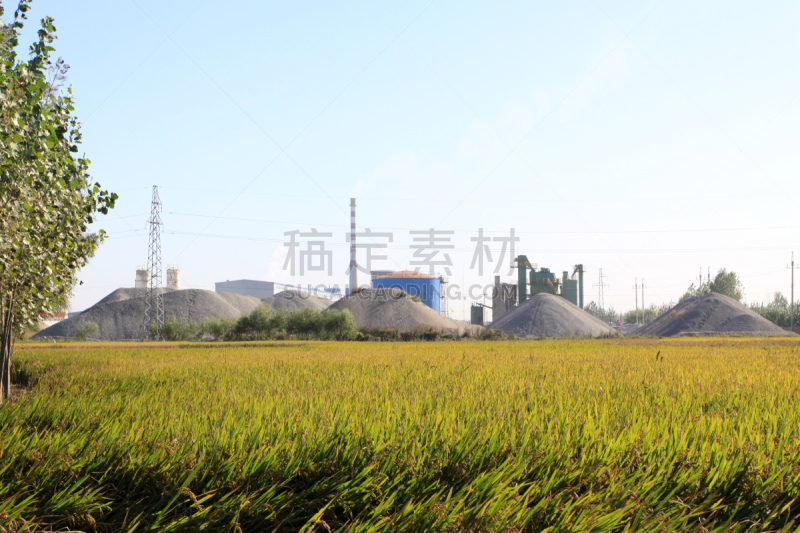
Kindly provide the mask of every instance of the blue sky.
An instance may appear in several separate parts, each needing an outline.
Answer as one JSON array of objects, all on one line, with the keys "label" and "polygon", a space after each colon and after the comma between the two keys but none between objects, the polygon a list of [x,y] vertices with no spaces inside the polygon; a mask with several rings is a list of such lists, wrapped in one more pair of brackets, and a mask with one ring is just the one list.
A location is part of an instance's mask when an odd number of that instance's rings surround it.
[{"label": "blue sky", "polygon": [[[453,282],[491,283],[490,271],[481,276],[469,268],[478,228],[499,236],[514,227],[520,237],[519,252],[558,273],[580,262],[587,268],[587,300],[595,299],[599,267],[607,275],[606,304],[622,310],[634,307],[634,278],[645,278],[647,304],[676,299],[702,270],[728,267],[742,276],[748,301],[769,299],[775,290],[789,291],[788,263],[792,249],[800,250],[800,132],[799,3],[694,1],[458,2],[447,0],[397,2],[250,2],[121,0],[112,2],[35,0],[24,42],[32,40],[39,17],[54,16],[59,36],[56,55],[67,59],[93,177],[121,196],[116,209],[99,223],[111,236],[82,274],[72,308],[82,310],[118,286],[132,286],[136,267],[146,262],[146,221],[152,185],[158,185],[164,206],[163,262],[181,265],[184,287],[213,289],[215,281],[249,278],[294,283],[346,283],[349,197],[357,196],[359,227],[394,232],[388,260],[374,266],[393,269],[409,267],[409,230],[435,228],[453,231]],[[284,269],[286,231],[312,228],[333,232],[334,276],[291,277]],[[453,302],[454,316],[461,317],[468,303]]]}]

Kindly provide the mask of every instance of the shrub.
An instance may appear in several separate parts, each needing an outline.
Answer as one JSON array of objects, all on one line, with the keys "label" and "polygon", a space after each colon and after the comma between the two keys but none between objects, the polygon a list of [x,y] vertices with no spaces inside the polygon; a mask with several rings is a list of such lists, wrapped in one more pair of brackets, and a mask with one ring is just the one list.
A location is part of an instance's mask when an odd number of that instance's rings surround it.
[{"label": "shrub", "polygon": [[300,338],[311,338],[317,336],[322,328],[322,313],[312,308],[304,308],[290,313],[286,321],[286,329],[287,333],[295,335]]},{"label": "shrub", "polygon": [[220,317],[210,322],[208,333],[217,340],[223,340],[229,337],[232,333],[236,324],[236,320],[223,317]]},{"label": "shrub", "polygon": [[243,339],[258,340],[272,339],[279,333],[285,330],[286,318],[284,314],[279,312],[275,313],[263,305],[259,305],[248,315],[244,315],[238,319],[232,329],[232,334],[237,338]]},{"label": "shrub", "polygon": [[439,330],[429,326],[422,326],[400,333],[402,341],[434,341],[442,339],[453,339],[453,336],[442,332]]},{"label": "shrub", "polygon": [[509,337],[503,330],[490,329],[486,328],[477,338],[481,340],[492,341],[499,341],[508,340],[515,337],[513,336]]},{"label": "shrub", "polygon": [[180,320],[173,315],[166,318],[161,332],[162,338],[167,341],[187,341],[195,339],[198,335],[198,325],[193,321],[186,321]]},{"label": "shrub", "polygon": [[353,340],[357,338],[358,334],[358,328],[352,313],[348,310],[341,311],[333,310],[328,310],[321,314],[321,320],[319,320],[320,330],[316,333],[319,338],[333,339],[338,340]]},{"label": "shrub", "polygon": [[358,338],[358,340],[371,341],[377,341],[392,342],[402,340],[398,330],[389,328],[362,328],[360,331],[361,335]]},{"label": "shrub", "polygon": [[197,339],[202,339],[211,335],[211,324],[212,322],[210,318],[206,317],[198,324],[197,335]]},{"label": "shrub", "polygon": [[99,327],[95,322],[91,321],[87,321],[80,326],[77,330],[75,334],[75,338],[79,340],[84,340],[88,338],[97,337],[99,333]]}]

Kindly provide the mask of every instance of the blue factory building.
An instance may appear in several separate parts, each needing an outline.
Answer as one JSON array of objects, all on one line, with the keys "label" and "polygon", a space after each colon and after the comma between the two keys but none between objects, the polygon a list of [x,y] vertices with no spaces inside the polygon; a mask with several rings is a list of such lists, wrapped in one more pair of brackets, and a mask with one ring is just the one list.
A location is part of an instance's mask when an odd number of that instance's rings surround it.
[{"label": "blue factory building", "polygon": [[441,296],[441,279],[422,273],[407,270],[392,273],[384,276],[374,278],[372,281],[373,288],[394,288],[403,290],[411,297],[418,296],[423,303],[431,308],[438,313],[440,312]]}]

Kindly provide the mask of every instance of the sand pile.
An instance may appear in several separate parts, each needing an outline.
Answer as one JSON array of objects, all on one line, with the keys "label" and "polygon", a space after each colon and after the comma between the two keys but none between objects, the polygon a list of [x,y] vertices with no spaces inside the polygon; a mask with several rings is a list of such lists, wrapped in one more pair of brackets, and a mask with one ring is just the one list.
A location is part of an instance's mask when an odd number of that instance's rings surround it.
[{"label": "sand pile", "polygon": [[330,307],[333,301],[301,293],[297,291],[286,290],[261,300],[262,303],[270,309],[277,311],[290,312],[309,307],[321,311]]},{"label": "sand pile", "polygon": [[[113,293],[79,315],[60,322],[36,334],[34,338],[48,337],[59,338],[65,337],[69,338],[74,337],[77,330],[86,322],[95,322],[99,328],[99,338],[105,340],[139,339],[144,338],[144,295],[113,301],[105,301],[119,291]],[[205,318],[214,319],[220,317],[234,318],[250,312],[261,303],[257,298],[229,293],[218,293],[211,291],[195,289],[166,292],[163,296],[165,317],[174,316],[181,320],[191,320],[198,322]]]},{"label": "sand pile", "polygon": [[753,336],[783,336],[794,335],[757,314],[739,302],[729,297],[715,293],[711,293],[684,301],[637,331],[636,335],[665,337],[678,336],[723,336],[730,335]]},{"label": "sand pile", "polygon": [[529,338],[548,337],[567,337],[571,336],[594,337],[605,335],[615,335],[616,333],[609,325],[586,312],[560,296],[541,293],[533,296],[520,306],[491,324],[492,329],[503,330],[506,334]]},{"label": "sand pile", "polygon": [[334,303],[328,308],[342,311],[347,309],[352,313],[359,328],[370,328],[393,329],[402,332],[420,328],[431,328],[456,335],[460,335],[467,331],[478,334],[484,328],[461,323],[439,314],[421,302],[417,302],[406,296],[398,289],[382,288],[378,289],[363,289]]}]

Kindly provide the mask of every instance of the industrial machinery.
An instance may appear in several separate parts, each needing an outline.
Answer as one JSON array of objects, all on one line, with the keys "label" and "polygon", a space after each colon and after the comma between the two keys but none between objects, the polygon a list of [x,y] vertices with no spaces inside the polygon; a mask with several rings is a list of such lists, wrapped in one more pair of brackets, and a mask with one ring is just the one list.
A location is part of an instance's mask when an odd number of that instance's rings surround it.
[{"label": "industrial machinery", "polygon": [[[519,255],[514,262],[518,272],[518,283],[516,287],[518,306],[522,305],[531,296],[542,293],[559,295],[582,309],[584,305],[584,286],[583,282],[584,268],[582,264],[574,265],[571,277],[568,270],[563,272],[560,280],[549,268],[540,268],[535,264],[531,264],[526,255]],[[495,283],[496,300],[502,303],[507,299],[502,288],[499,278],[496,278]],[[495,309],[504,308],[495,304]],[[577,280],[574,275],[578,274]]]},{"label": "industrial machinery", "polygon": [[485,317],[484,310],[486,306],[481,303],[474,303],[471,305],[470,322],[473,325],[485,326],[485,321],[484,323]]},{"label": "industrial machinery", "polygon": [[579,280],[570,278],[568,271],[563,271],[561,295],[576,306],[579,304],[579,299],[578,295],[579,291]]},{"label": "industrial machinery", "polygon": [[494,287],[492,294],[492,320],[496,321],[506,314],[510,312],[516,307],[518,286],[515,284],[501,282],[501,276],[495,276]]},{"label": "industrial machinery", "polygon": [[518,270],[518,287],[517,291],[518,301],[518,305],[522,305],[527,299],[527,270],[533,271],[534,267],[530,263],[525,255],[519,255],[516,259],[516,267]]},{"label": "industrial machinery", "polygon": [[584,274],[584,269],[583,264],[579,264],[574,266],[572,277],[574,279],[575,274],[578,273],[578,301],[577,305],[582,309],[584,309],[584,284],[583,280]]},{"label": "industrial machinery", "polygon": [[532,270],[530,274],[530,295],[532,296],[536,294],[544,293],[556,295],[559,291],[560,282],[552,272],[547,268],[542,268],[538,271]]}]

